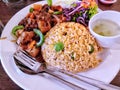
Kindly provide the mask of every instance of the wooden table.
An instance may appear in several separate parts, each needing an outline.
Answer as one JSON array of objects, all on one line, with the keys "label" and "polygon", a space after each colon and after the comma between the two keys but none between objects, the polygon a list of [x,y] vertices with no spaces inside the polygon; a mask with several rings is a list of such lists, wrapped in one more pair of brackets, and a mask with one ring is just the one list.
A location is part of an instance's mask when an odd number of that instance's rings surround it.
[{"label": "wooden table", "polygon": [[[18,86],[8,77],[8,76],[5,72],[3,68],[2,67],[1,62],[0,64],[0,90],[23,90]],[[3,22],[4,25],[8,22],[11,17],[19,10],[19,8],[15,9],[12,9],[8,7],[0,0],[0,18]],[[119,0],[114,4],[110,5],[106,5],[102,4],[99,2],[98,1],[99,8],[101,8],[103,10],[115,10],[120,11],[120,7],[119,9],[120,4],[120,0]],[[120,72],[119,72],[112,82],[110,83],[114,85],[120,86]],[[32,3],[38,1],[36,0],[26,0],[25,3],[25,5],[28,5]]]}]

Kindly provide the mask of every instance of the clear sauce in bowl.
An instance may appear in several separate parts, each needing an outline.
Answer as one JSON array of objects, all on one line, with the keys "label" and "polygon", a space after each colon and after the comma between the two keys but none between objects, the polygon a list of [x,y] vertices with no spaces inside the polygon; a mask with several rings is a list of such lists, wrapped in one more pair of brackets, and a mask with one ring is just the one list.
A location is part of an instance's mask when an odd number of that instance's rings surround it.
[{"label": "clear sauce in bowl", "polygon": [[98,34],[104,36],[114,36],[120,34],[120,26],[116,23],[112,21],[104,19],[100,19],[100,20],[95,21],[95,26],[93,27],[93,31]]}]

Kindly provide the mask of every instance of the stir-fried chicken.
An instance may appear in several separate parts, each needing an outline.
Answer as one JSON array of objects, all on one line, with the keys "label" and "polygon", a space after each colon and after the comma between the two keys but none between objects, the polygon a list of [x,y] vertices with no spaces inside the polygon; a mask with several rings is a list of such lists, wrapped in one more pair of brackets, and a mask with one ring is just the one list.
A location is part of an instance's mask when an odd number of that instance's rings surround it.
[{"label": "stir-fried chicken", "polygon": [[60,13],[56,14],[53,13],[57,11],[57,12],[61,12],[62,13],[62,9],[63,10],[61,6],[51,6],[51,7],[46,4],[42,6],[40,4],[40,9],[34,9],[33,12],[31,12],[18,24],[21,25],[25,26],[25,30],[30,31],[34,29],[35,28],[36,28],[40,29],[43,34],[44,32],[44,34],[48,31],[54,26],[58,23],[60,23],[66,21],[66,17],[62,14],[58,14]]},{"label": "stir-fried chicken", "polygon": [[28,32],[30,31],[25,31],[23,32],[22,33],[19,37],[18,36],[17,43],[21,49],[22,49],[28,52],[31,56],[35,57],[39,54],[40,50],[40,48],[38,47],[36,47],[36,41],[34,40],[35,34],[33,31]]},{"label": "stir-fried chicken", "polygon": [[27,32],[29,31],[24,31],[24,33],[23,31],[19,37],[18,36],[17,44],[22,45],[20,44],[24,45],[25,43],[25,45],[32,41],[33,36],[35,36],[35,35],[33,31]]},{"label": "stir-fried chicken", "polygon": [[[60,23],[66,21],[66,19],[62,13],[63,9],[61,6],[49,6],[46,4],[42,6],[43,5],[36,4],[34,5],[33,6],[33,11],[28,13],[26,17],[22,20],[20,22],[18,25],[20,25],[24,26],[24,29],[22,30],[18,30],[16,33],[17,39],[17,43],[21,49],[25,50],[27,52],[32,56],[36,58],[40,61],[44,59],[41,58],[42,55],[41,54],[41,47],[36,46],[36,44],[39,40],[41,38],[35,34],[34,29],[39,29],[44,35],[48,31],[54,26],[58,23]],[[54,15],[54,11],[55,13],[56,11],[61,13],[55,14]]]}]

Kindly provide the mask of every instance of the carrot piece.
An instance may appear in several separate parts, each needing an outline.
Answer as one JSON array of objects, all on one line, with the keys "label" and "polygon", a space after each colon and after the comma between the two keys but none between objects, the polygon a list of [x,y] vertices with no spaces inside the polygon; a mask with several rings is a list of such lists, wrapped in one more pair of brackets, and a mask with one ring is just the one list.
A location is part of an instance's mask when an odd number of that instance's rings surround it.
[{"label": "carrot piece", "polygon": [[95,0],[83,0],[81,5],[85,8],[87,8],[91,6],[92,7],[94,7],[96,4]]},{"label": "carrot piece", "polygon": [[82,2],[81,5],[82,7],[87,8],[88,8],[89,4],[85,3],[87,2]]},{"label": "carrot piece", "polygon": [[28,48],[31,49],[33,48],[36,43],[36,41],[34,40],[32,41],[28,44]]},{"label": "carrot piece", "polygon": [[30,15],[31,20],[32,19],[34,18],[34,14],[32,12]]},{"label": "carrot piece", "polygon": [[32,13],[28,13],[26,17],[27,18],[29,18],[31,14]]},{"label": "carrot piece", "polygon": [[40,11],[42,9],[42,5],[38,4],[34,4],[33,7],[34,10]]},{"label": "carrot piece", "polygon": [[94,7],[96,4],[96,2],[92,1],[90,6]]}]

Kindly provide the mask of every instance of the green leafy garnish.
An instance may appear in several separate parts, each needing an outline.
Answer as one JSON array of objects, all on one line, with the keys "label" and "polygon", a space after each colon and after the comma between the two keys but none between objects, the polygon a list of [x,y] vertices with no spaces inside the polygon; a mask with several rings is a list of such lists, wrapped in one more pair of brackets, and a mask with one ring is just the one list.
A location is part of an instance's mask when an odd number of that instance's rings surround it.
[{"label": "green leafy garnish", "polygon": [[31,13],[35,10],[31,7],[30,9],[29,9],[30,14]]},{"label": "green leafy garnish", "polygon": [[89,9],[87,13],[88,13],[88,15],[89,19],[98,12],[98,6],[96,5],[93,7],[89,7]]},{"label": "green leafy garnish", "polygon": [[52,0],[47,0],[48,6],[52,6]]},{"label": "green leafy garnish", "polygon": [[53,14],[57,15],[62,14],[62,11],[57,11],[53,12]]},{"label": "green leafy garnish", "polygon": [[94,52],[94,46],[91,44],[89,44],[89,52],[88,50],[89,54],[90,54]]},{"label": "green leafy garnish", "polygon": [[74,22],[76,21],[76,17],[74,16],[72,19],[73,23]]},{"label": "green leafy garnish", "polygon": [[74,52],[72,52],[71,55],[71,59],[75,60],[73,59],[75,59],[74,54]]},{"label": "green leafy garnish", "polygon": [[74,3],[70,5],[73,7],[76,7],[77,5],[78,4]]},{"label": "green leafy garnish", "polygon": [[54,47],[56,51],[57,52],[58,52],[64,49],[64,44],[61,42],[59,42],[55,44]]}]

